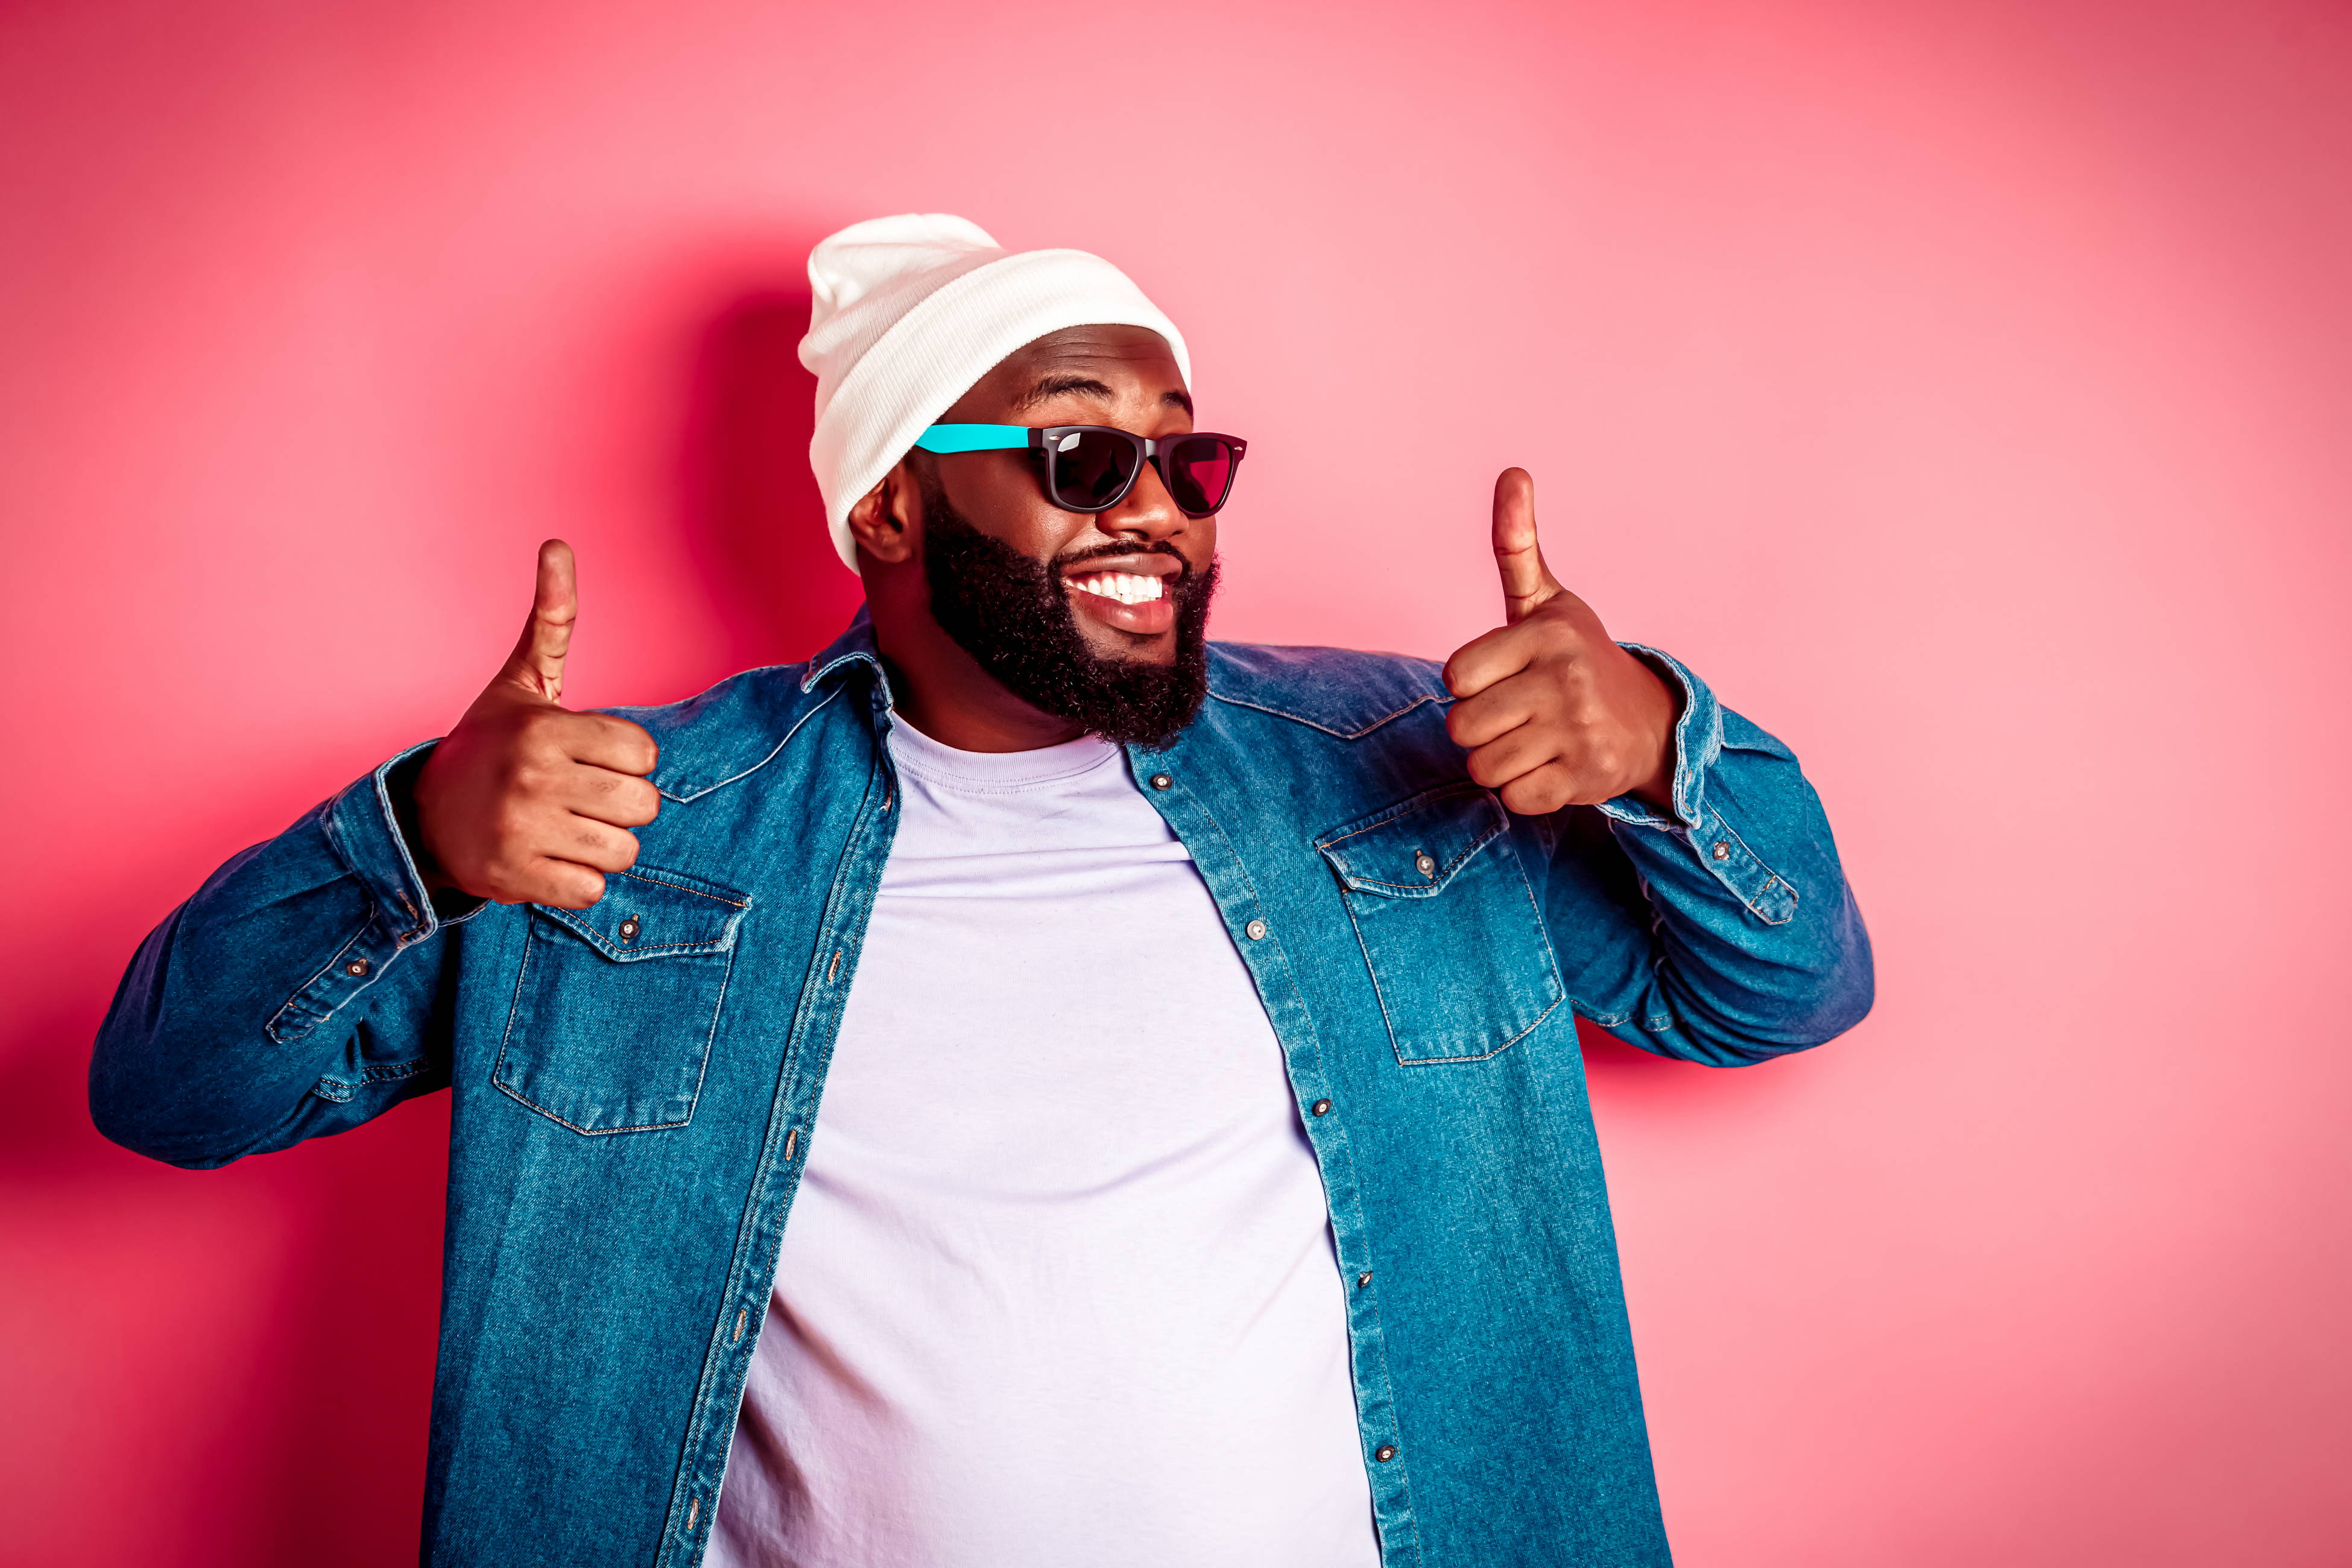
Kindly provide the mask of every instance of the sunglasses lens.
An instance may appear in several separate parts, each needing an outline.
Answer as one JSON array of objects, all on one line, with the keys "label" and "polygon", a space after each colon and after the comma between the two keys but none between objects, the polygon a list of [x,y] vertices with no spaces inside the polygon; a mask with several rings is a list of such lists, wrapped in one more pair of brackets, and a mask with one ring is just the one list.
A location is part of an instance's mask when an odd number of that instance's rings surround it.
[{"label": "sunglasses lens", "polygon": [[1133,443],[1114,433],[1083,430],[1047,437],[1055,502],[1069,510],[1087,511],[1102,510],[1115,503],[1126,491],[1135,477],[1139,455]]},{"label": "sunglasses lens", "polygon": [[1224,502],[1233,479],[1235,455],[1231,444],[1216,437],[1180,438],[1169,449],[1165,459],[1170,490],[1181,510],[1193,516],[1205,516],[1217,510]]}]

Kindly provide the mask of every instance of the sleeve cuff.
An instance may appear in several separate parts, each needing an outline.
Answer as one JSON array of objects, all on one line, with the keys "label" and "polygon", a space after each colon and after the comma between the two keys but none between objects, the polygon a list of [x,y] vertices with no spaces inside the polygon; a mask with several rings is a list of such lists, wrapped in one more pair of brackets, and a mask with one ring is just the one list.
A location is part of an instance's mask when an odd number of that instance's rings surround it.
[{"label": "sleeve cuff", "polygon": [[1682,702],[1674,739],[1675,761],[1671,788],[1673,816],[1663,816],[1650,804],[1629,793],[1601,804],[1597,809],[1618,823],[1663,830],[1696,830],[1706,819],[1705,788],[1706,774],[1723,748],[1722,711],[1709,687],[1680,662],[1659,649],[1626,641],[1618,645],[1642,658],[1678,685]]},{"label": "sleeve cuff", "polygon": [[403,951],[433,936],[444,925],[400,830],[390,783],[396,770],[438,743],[436,740],[405,750],[330,800],[320,814],[331,848],[368,892],[371,916],[270,1019],[266,1029],[272,1039],[287,1045],[312,1032],[373,984]]},{"label": "sleeve cuff", "polygon": [[402,833],[392,795],[392,775],[437,745],[437,739],[404,750],[341,793],[329,805],[324,816],[328,837],[335,850],[368,890],[378,912],[377,924],[392,936],[395,947],[405,947],[430,937],[443,922]]}]

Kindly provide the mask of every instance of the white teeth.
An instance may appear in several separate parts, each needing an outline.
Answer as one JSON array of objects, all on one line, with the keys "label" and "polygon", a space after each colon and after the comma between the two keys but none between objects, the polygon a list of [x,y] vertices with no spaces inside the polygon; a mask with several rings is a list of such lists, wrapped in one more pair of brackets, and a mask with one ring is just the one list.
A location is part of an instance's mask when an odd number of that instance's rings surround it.
[{"label": "white teeth", "polygon": [[1155,602],[1163,596],[1163,579],[1159,576],[1119,573],[1101,573],[1070,579],[1071,585],[1087,593],[1127,604]]}]

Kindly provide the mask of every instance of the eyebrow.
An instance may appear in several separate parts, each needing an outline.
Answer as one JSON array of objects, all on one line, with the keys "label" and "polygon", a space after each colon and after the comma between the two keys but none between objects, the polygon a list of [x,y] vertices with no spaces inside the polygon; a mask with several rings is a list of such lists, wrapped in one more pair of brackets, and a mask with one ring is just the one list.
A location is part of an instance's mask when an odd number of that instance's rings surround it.
[{"label": "eyebrow", "polygon": [[[1075,395],[1108,401],[1117,395],[1109,385],[1097,378],[1075,374],[1060,374],[1043,377],[1014,401],[1013,412],[1023,412],[1059,395]],[[1183,409],[1189,415],[1193,412],[1193,404],[1188,394],[1179,388],[1162,393],[1161,403]]]}]

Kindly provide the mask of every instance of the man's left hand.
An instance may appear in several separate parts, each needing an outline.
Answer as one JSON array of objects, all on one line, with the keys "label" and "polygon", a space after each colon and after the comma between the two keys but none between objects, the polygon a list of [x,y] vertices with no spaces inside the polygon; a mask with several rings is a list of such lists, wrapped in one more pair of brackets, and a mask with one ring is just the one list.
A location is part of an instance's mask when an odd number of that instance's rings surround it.
[{"label": "man's left hand", "polygon": [[1459,648],[1444,668],[1444,679],[1457,700],[1447,717],[1448,733],[1468,752],[1468,773],[1476,783],[1497,791],[1506,807],[1524,815],[1543,815],[1573,804],[1595,804],[1629,793],[1669,813],[1678,697],[1650,666],[1612,641],[1591,608],[1552,577],[1538,547],[1530,475],[1514,467],[1498,477],[1494,498],[1493,548],[1503,587],[1507,623]]}]

